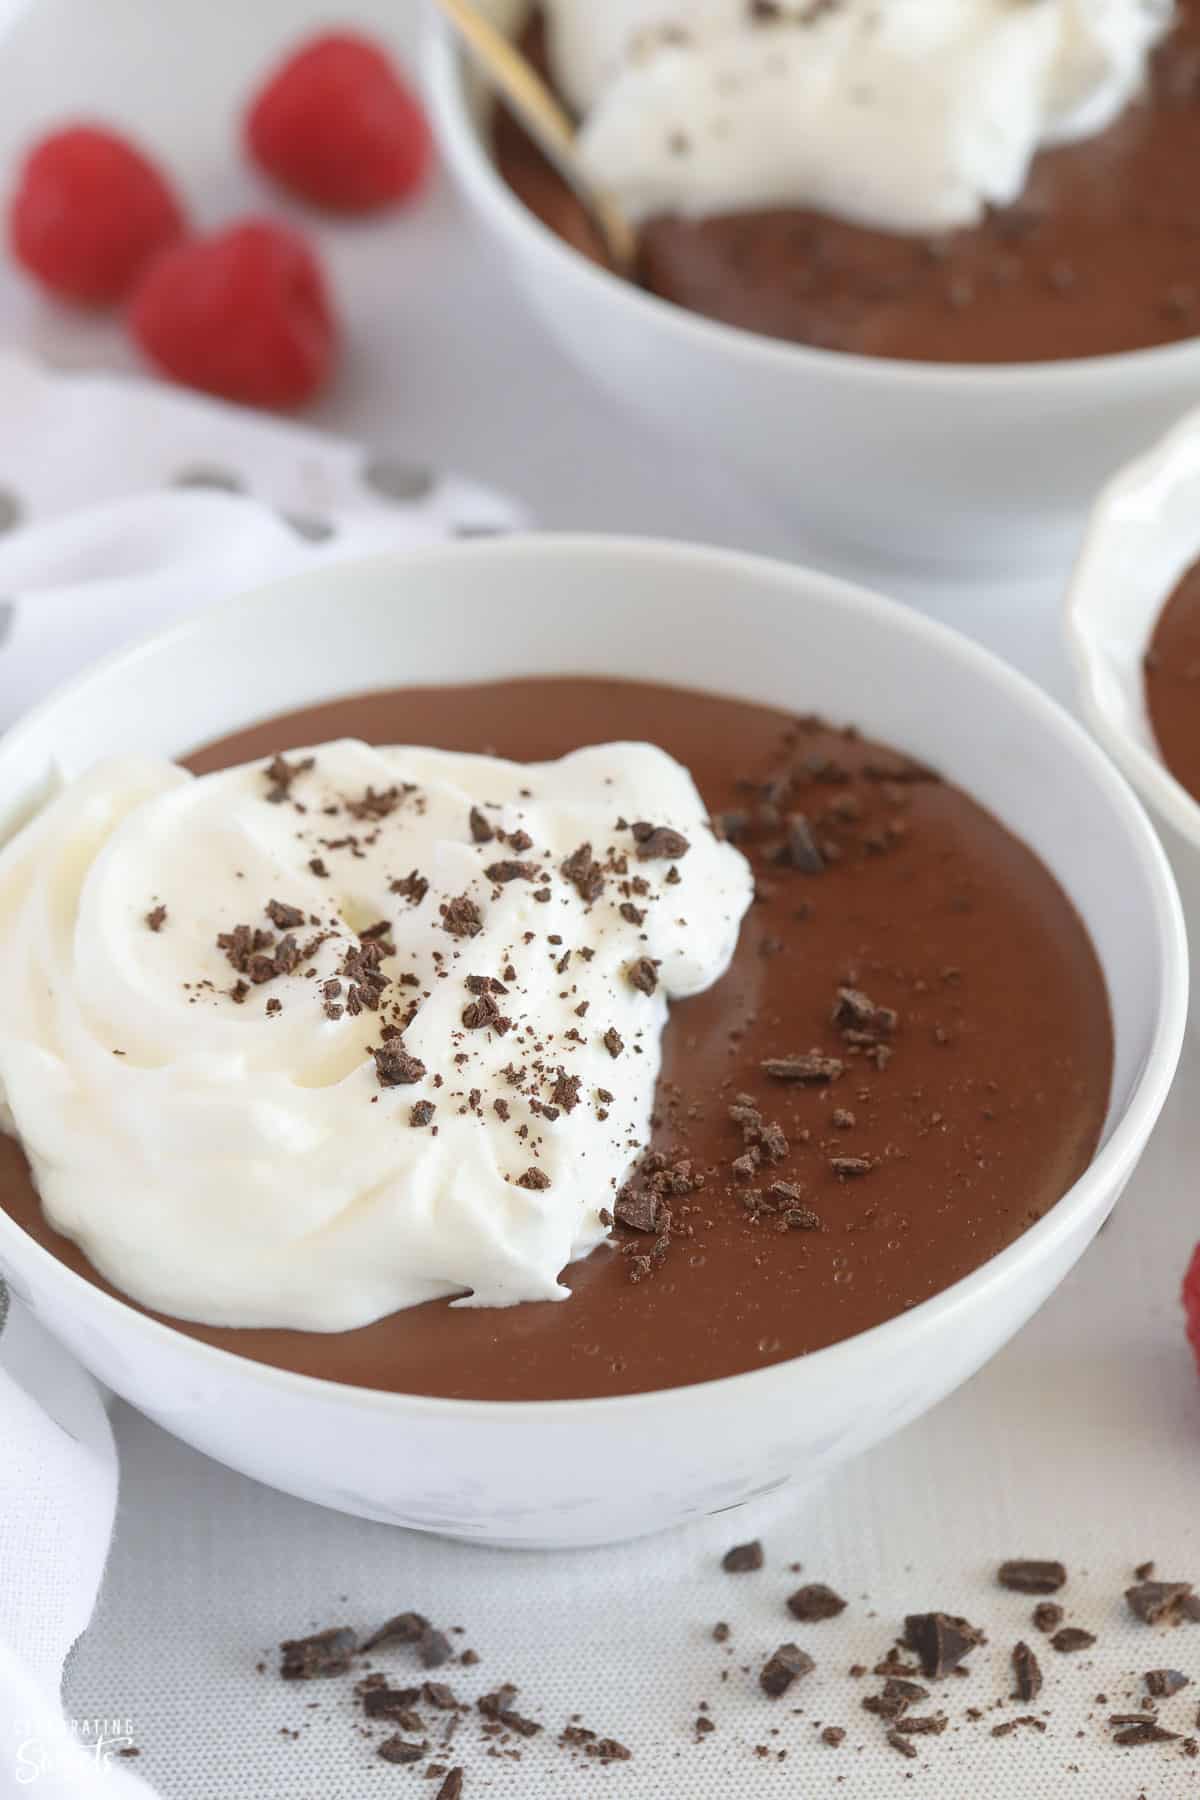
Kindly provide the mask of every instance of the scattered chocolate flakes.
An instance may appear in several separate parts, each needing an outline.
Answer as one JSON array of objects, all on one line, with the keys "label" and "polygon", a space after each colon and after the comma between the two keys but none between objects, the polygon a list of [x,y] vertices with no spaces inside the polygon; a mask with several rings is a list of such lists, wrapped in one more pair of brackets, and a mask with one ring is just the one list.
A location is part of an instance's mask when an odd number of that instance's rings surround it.
[{"label": "scattered chocolate flakes", "polygon": [[605,882],[601,867],[594,858],[590,841],[581,844],[563,861],[560,872],[567,881],[575,886],[582,900],[589,904],[598,899],[604,890]]},{"label": "scattered chocolate flakes", "polygon": [[922,1672],[928,1678],[940,1678],[952,1672],[976,1646],[983,1641],[984,1633],[961,1618],[939,1612],[906,1616],[904,1644],[918,1656]]},{"label": "scattered chocolate flakes", "polygon": [[1154,1575],[1156,1566],[1155,1561],[1151,1559],[1140,1563],[1134,1570],[1135,1578],[1139,1583],[1151,1579]]},{"label": "scattered chocolate flakes", "polygon": [[1043,1684],[1043,1676],[1036,1656],[1027,1643],[1020,1641],[1014,1647],[1011,1657],[1016,1685],[1014,1697],[1027,1703],[1035,1700]]},{"label": "scattered chocolate flakes", "polygon": [[651,959],[642,957],[627,965],[625,973],[628,981],[634,988],[648,996],[655,992],[658,984],[658,978],[655,964]]},{"label": "scattered chocolate flakes", "polygon": [[765,1560],[763,1546],[760,1540],[753,1541],[731,1547],[722,1557],[721,1568],[728,1573],[756,1572],[762,1568]]},{"label": "scattered chocolate flakes", "polygon": [[1064,1654],[1072,1654],[1091,1647],[1096,1641],[1095,1635],[1079,1627],[1063,1627],[1050,1638],[1050,1644],[1058,1652]]},{"label": "scattered chocolate flakes", "polygon": [[389,892],[405,898],[413,905],[419,904],[427,893],[429,884],[427,879],[422,876],[414,869],[405,877],[393,880],[389,885]]},{"label": "scattered chocolate flakes", "polygon": [[281,930],[291,930],[304,925],[306,916],[301,908],[271,898],[264,909],[274,925]]},{"label": "scattered chocolate flakes", "polygon": [[429,1620],[419,1613],[408,1611],[391,1617],[363,1642],[362,1648],[364,1652],[372,1650],[384,1644],[392,1643],[413,1645],[419,1644],[427,1632],[432,1629]]},{"label": "scattered chocolate flakes", "polygon": [[581,1079],[578,1075],[569,1075],[560,1067],[557,1072],[557,1076],[551,1096],[551,1103],[569,1114],[580,1101]]},{"label": "scattered chocolate flakes", "polygon": [[335,1627],[300,1639],[283,1641],[280,1646],[281,1656],[280,1676],[286,1680],[307,1680],[346,1673],[351,1668],[351,1659],[357,1648],[357,1634],[349,1627]]},{"label": "scattered chocolate flakes", "polygon": [[469,1003],[461,1012],[461,1023],[466,1030],[491,1029],[503,1037],[512,1026],[511,1018],[503,1014],[497,1001],[493,994],[485,992]]},{"label": "scattered chocolate flakes", "polygon": [[780,1082],[819,1085],[830,1083],[843,1074],[843,1063],[814,1049],[808,1053],[764,1060],[760,1065],[762,1072],[772,1079]]},{"label": "scattered chocolate flakes", "polygon": [[1189,1684],[1190,1678],[1179,1670],[1162,1668],[1145,1672],[1144,1679],[1148,1693],[1155,1697],[1171,1697]]},{"label": "scattered chocolate flakes", "polygon": [[1033,1715],[1022,1715],[1006,1721],[993,1727],[991,1733],[992,1737],[999,1738],[1008,1736],[1022,1728],[1031,1728],[1040,1733],[1046,1733],[1046,1722]]},{"label": "scattered chocolate flakes", "polygon": [[837,1616],[846,1608],[847,1602],[831,1588],[822,1583],[812,1583],[801,1587],[789,1596],[786,1603],[789,1610],[798,1621],[813,1622],[827,1620]]},{"label": "scattered chocolate flakes", "polygon": [[151,932],[156,933],[160,932],[168,916],[167,907],[162,904],[158,904],[145,914],[145,924]]},{"label": "scattered chocolate flakes", "polygon": [[289,798],[292,784],[299,776],[312,770],[315,766],[315,758],[310,756],[290,765],[283,755],[277,754],[262,772],[269,786],[265,798],[273,804],[280,804]]},{"label": "scattered chocolate flakes", "polygon": [[678,861],[690,850],[690,843],[681,833],[666,826],[655,827],[644,820],[632,824],[630,828],[637,844],[637,856],[639,861],[660,860]]},{"label": "scattered chocolate flakes", "polygon": [[1156,1625],[1161,1623],[1178,1624],[1188,1613],[1187,1604],[1192,1596],[1192,1584],[1187,1582],[1171,1582],[1145,1580],[1125,1590],[1125,1598],[1131,1613],[1145,1624]]},{"label": "scattered chocolate flakes", "polygon": [[875,1165],[870,1158],[858,1156],[836,1156],[829,1159],[829,1166],[833,1173],[841,1180],[861,1178],[869,1174]]},{"label": "scattered chocolate flakes", "polygon": [[478,905],[464,893],[439,906],[439,910],[445,931],[454,937],[473,938],[483,929],[483,917]]},{"label": "scattered chocolate flakes", "polygon": [[711,1635],[713,1640],[718,1643],[726,1643],[731,1635],[731,1629],[728,1623],[724,1621],[719,1621],[713,1626]]},{"label": "scattered chocolate flakes", "polygon": [[822,1743],[832,1748],[837,1748],[842,1744],[846,1736],[846,1732],[843,1728],[835,1726],[828,1726],[823,1728],[820,1735]]},{"label": "scattered chocolate flakes", "polygon": [[482,811],[478,806],[472,806],[469,813],[469,827],[472,839],[477,844],[484,844],[493,841],[495,834],[493,828]]},{"label": "scattered chocolate flakes", "polygon": [[419,1128],[430,1124],[436,1111],[435,1104],[427,1100],[423,1100],[414,1104],[410,1110],[409,1121],[411,1126]]},{"label": "scattered chocolate flakes", "polygon": [[421,1697],[421,1691],[419,1687],[390,1688],[384,1680],[383,1685],[364,1688],[361,1694],[364,1713],[371,1718],[383,1718],[396,1720],[404,1730],[422,1730],[422,1725],[419,1716],[412,1710]]},{"label": "scattered chocolate flakes", "polygon": [[447,1637],[443,1632],[427,1626],[422,1634],[418,1644],[418,1653],[422,1665],[427,1668],[438,1668],[452,1659],[453,1653],[452,1647]]},{"label": "scattered chocolate flakes", "polygon": [[999,1568],[997,1578],[1000,1585],[1010,1590],[1032,1595],[1041,1595],[1055,1593],[1066,1584],[1067,1572],[1062,1562],[1027,1559],[1014,1559],[1002,1563]]},{"label": "scattered chocolate flakes", "polygon": [[319,878],[327,878],[330,872],[324,860],[319,857],[314,857],[308,861],[308,868],[313,875]]},{"label": "scattered chocolate flakes", "polygon": [[453,1767],[446,1775],[436,1795],[434,1800],[461,1800],[464,1780],[464,1771],[462,1767]]},{"label": "scattered chocolate flakes", "polygon": [[398,1734],[379,1743],[377,1754],[388,1763],[403,1765],[410,1765],[422,1760],[428,1751],[428,1743],[407,1740]]},{"label": "scattered chocolate flakes", "polygon": [[1136,1746],[1155,1743],[1178,1741],[1181,1734],[1169,1730],[1151,1721],[1145,1720],[1118,1730],[1113,1739],[1114,1744],[1121,1746]]},{"label": "scattered chocolate flakes", "polygon": [[771,852],[771,861],[778,865],[791,868],[803,873],[813,875],[822,873],[826,867],[827,857],[817,843],[807,816],[800,813],[792,813],[786,820],[786,838]]},{"label": "scattered chocolate flakes", "polygon": [[372,1050],[379,1085],[385,1088],[414,1084],[422,1079],[427,1072],[425,1064],[402,1048],[390,1045]]},{"label": "scattered chocolate flakes", "polygon": [[759,1686],[769,1698],[781,1698],[797,1679],[810,1673],[815,1667],[814,1660],[794,1643],[785,1643],[780,1645],[762,1667],[759,1676]]},{"label": "scattered chocolate flakes", "polygon": [[697,1739],[707,1736],[716,1730],[715,1722],[709,1717],[702,1714],[695,1719],[693,1727]]},{"label": "scattered chocolate flakes", "polygon": [[609,1054],[614,1060],[620,1056],[624,1048],[624,1041],[619,1032],[614,1027],[610,1027],[604,1032],[602,1041]]},{"label": "scattered chocolate flakes", "polygon": [[526,1190],[541,1191],[548,1189],[551,1185],[550,1178],[541,1170],[534,1166],[530,1166],[517,1179],[516,1185]]},{"label": "scattered chocolate flakes", "polygon": [[894,1727],[887,1733],[887,1741],[889,1745],[908,1758],[915,1759],[919,1753],[916,1745],[906,1736]]},{"label": "scattered chocolate flakes", "polygon": [[949,1722],[947,1716],[942,1713],[932,1715],[906,1716],[897,1720],[893,1729],[903,1734],[912,1736],[929,1735],[940,1735],[946,1730]]},{"label": "scattered chocolate flakes", "polygon": [[498,885],[506,885],[516,880],[533,881],[538,877],[538,865],[534,862],[506,859],[490,863],[484,871],[487,878]]},{"label": "scattered chocolate flakes", "polygon": [[1032,1616],[1033,1623],[1037,1630],[1047,1635],[1055,1631],[1062,1622],[1065,1615],[1062,1605],[1051,1602],[1043,1602],[1034,1608]]},{"label": "scattered chocolate flakes", "polygon": [[638,907],[631,902],[623,902],[618,909],[623,920],[638,927],[644,922],[646,915],[646,909]]}]

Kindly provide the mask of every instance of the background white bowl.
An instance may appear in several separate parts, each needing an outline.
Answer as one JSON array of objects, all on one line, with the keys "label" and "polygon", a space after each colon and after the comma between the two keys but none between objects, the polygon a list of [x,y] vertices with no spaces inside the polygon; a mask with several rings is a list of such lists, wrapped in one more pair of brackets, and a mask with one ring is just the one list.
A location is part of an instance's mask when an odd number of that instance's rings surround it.
[{"label": "background white bowl", "polygon": [[1064,622],[1069,651],[1075,667],[1081,710],[1092,731],[1148,804],[1175,869],[1194,946],[1200,947],[1200,804],[1170,772],[1154,737],[1146,702],[1143,661],[1159,614],[1184,572],[1200,557],[1200,410],[1189,414],[1145,456],[1118,474],[1099,496],[1067,596]]},{"label": "background white bowl", "polygon": [[[853,721],[953,775],[1040,853],[1073,898],[1092,933],[1109,985],[1116,1035],[1116,1071],[1104,1142],[1093,1164],[1062,1202],[1007,1250],[958,1285],[885,1325],[811,1356],[727,1380],[635,1397],[574,1402],[489,1404],[386,1395],[293,1376],[202,1345],[110,1298],[70,1272],[0,1212],[0,1265],[16,1291],[101,1379],[172,1432],[248,1474],[317,1502],[386,1521],[495,1543],[561,1545],[616,1540],[734,1505],[794,1477],[810,1480],[914,1418],[970,1375],[1027,1319],[1074,1263],[1124,1188],[1164,1101],[1179,1055],[1186,1004],[1186,948],[1177,898],[1160,848],[1133,795],[1085,733],[1035,687],[953,632],[834,579],[749,557],[646,542],[548,537],[504,540],[354,564],[283,580],[110,661],[38,709],[0,743],[0,831],[26,815],[60,770],[70,777],[106,753],[140,750],[173,754],[272,713],[363,688],[556,672],[622,673],[635,646],[640,674]],[[234,648],[241,679],[228,679]]]},{"label": "background white bowl", "polygon": [[[1200,397],[1200,339],[1124,355],[1005,367],[917,364],[795,346],[713,322],[653,297],[597,267],[554,235],[518,200],[494,168],[482,126],[490,109],[479,83],[467,74],[449,29],[429,5],[425,65],[427,87],[445,158],[473,209],[523,288],[547,333],[594,379],[671,440],[681,456],[698,444],[721,452],[759,488],[782,500],[800,525],[829,544],[887,557],[1004,569],[1069,555],[1097,486],[1171,422],[1189,388]],[[479,0],[507,31],[528,14],[528,0]]]}]

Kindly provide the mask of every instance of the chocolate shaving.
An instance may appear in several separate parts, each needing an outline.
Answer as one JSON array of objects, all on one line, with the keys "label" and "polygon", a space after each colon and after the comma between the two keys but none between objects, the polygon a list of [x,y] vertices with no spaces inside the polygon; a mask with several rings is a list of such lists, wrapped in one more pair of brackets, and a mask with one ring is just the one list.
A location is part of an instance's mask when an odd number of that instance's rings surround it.
[{"label": "chocolate shaving", "polygon": [[472,839],[477,844],[484,844],[493,841],[495,834],[492,826],[478,806],[472,806],[469,813],[469,826]]},{"label": "chocolate shaving", "polygon": [[1095,1635],[1081,1628],[1075,1627],[1064,1627],[1055,1633],[1049,1640],[1052,1647],[1061,1654],[1072,1654],[1091,1647],[1096,1641]]},{"label": "chocolate shaving", "polygon": [[357,1634],[348,1627],[331,1628],[301,1639],[283,1641],[280,1646],[281,1657],[280,1676],[286,1680],[307,1680],[341,1674],[349,1670],[357,1645]]},{"label": "chocolate shaving", "polygon": [[829,1159],[829,1167],[838,1178],[842,1180],[860,1178],[870,1173],[874,1165],[868,1157],[837,1156]]},{"label": "chocolate shaving", "polygon": [[582,900],[589,904],[595,901],[603,892],[605,884],[603,873],[599,864],[594,859],[590,842],[583,843],[563,861],[560,872],[567,881],[575,886]]},{"label": "chocolate shaving", "polygon": [[145,924],[151,932],[156,933],[160,932],[168,916],[167,908],[164,904],[159,904],[145,914]]},{"label": "chocolate shaving", "polygon": [[302,926],[305,921],[305,914],[301,908],[271,898],[264,909],[274,925],[281,930],[290,930]]},{"label": "chocolate shaving", "polygon": [[464,1770],[461,1766],[450,1769],[438,1790],[435,1800],[461,1800],[464,1780]]},{"label": "chocolate shaving", "polygon": [[428,1619],[419,1613],[408,1611],[391,1617],[363,1642],[362,1648],[364,1652],[372,1650],[381,1645],[391,1643],[412,1645],[419,1644],[431,1627]]},{"label": "chocolate shaving", "polygon": [[949,1722],[947,1717],[943,1714],[906,1716],[896,1721],[893,1730],[909,1736],[930,1735],[939,1735],[946,1730]]},{"label": "chocolate shaving", "polygon": [[654,993],[658,984],[656,965],[651,959],[642,957],[626,966],[626,978],[633,987],[648,996]]},{"label": "chocolate shaving", "polygon": [[389,892],[408,899],[411,905],[418,905],[428,892],[429,882],[414,869],[405,877],[393,880],[389,885]]},{"label": "chocolate shaving", "polygon": [[807,816],[801,813],[793,813],[786,819],[786,836],[771,854],[771,861],[777,865],[791,868],[805,874],[818,875],[826,869],[827,857],[817,843]]},{"label": "chocolate shaving", "polygon": [[551,1186],[550,1178],[541,1170],[531,1165],[517,1178],[516,1185],[526,1190],[543,1191]]},{"label": "chocolate shaving", "polygon": [[415,1084],[426,1075],[426,1065],[403,1049],[393,1044],[371,1051],[375,1062],[379,1086],[386,1088]]},{"label": "chocolate shaving", "polygon": [[1035,1700],[1043,1684],[1043,1677],[1036,1655],[1023,1640],[1014,1645],[1011,1658],[1014,1671],[1016,1689],[1014,1697],[1026,1703]]},{"label": "chocolate shaving", "polygon": [[764,1060],[760,1065],[762,1072],[772,1079],[782,1082],[821,1085],[835,1081],[843,1072],[843,1063],[814,1049],[808,1053]]},{"label": "chocolate shaving", "polygon": [[402,1765],[410,1765],[422,1760],[428,1751],[428,1743],[405,1740],[402,1736],[396,1735],[385,1740],[379,1744],[377,1753],[381,1758],[390,1763]]},{"label": "chocolate shaving", "polygon": [[762,1667],[759,1676],[759,1686],[767,1696],[774,1699],[782,1697],[797,1679],[809,1674],[815,1667],[814,1659],[795,1644],[788,1642],[780,1645]]},{"label": "chocolate shaving", "polygon": [[1035,1730],[1040,1733],[1044,1733],[1047,1727],[1044,1721],[1033,1715],[1022,1715],[1006,1721],[992,1728],[991,1735],[995,1738],[1001,1738],[1010,1735],[1019,1729],[1027,1727]]},{"label": "chocolate shaving", "polygon": [[315,758],[310,756],[290,765],[282,754],[277,754],[263,771],[268,784],[266,799],[273,804],[279,804],[289,798],[292,784],[299,776],[312,770],[315,766]]},{"label": "chocolate shaving", "polygon": [[690,843],[681,833],[666,826],[654,826],[644,820],[632,824],[630,828],[638,847],[637,856],[639,861],[663,859],[675,862],[685,856],[690,848]]},{"label": "chocolate shaving", "polygon": [[887,1733],[887,1741],[889,1745],[908,1758],[915,1759],[919,1753],[917,1747],[897,1729],[894,1728]]},{"label": "chocolate shaving", "polygon": [[1150,1721],[1143,1721],[1116,1732],[1112,1742],[1120,1746],[1134,1746],[1173,1741],[1178,1741],[1181,1734],[1170,1731],[1159,1725]]},{"label": "chocolate shaving", "polygon": [[480,908],[467,894],[463,893],[440,905],[439,910],[445,931],[456,938],[474,938],[483,928],[483,918]]},{"label": "chocolate shaving", "polygon": [[1010,1590],[1032,1595],[1053,1594],[1066,1584],[1067,1572],[1062,1562],[1027,1559],[1014,1559],[1002,1563],[999,1568],[997,1578],[1000,1585]]},{"label": "chocolate shaving", "polygon": [[659,1197],[647,1191],[633,1192],[626,1188],[620,1191],[613,1205],[613,1213],[616,1220],[628,1228],[639,1232],[651,1234],[656,1232],[660,1203]]},{"label": "chocolate shaving", "polygon": [[609,1054],[614,1060],[620,1056],[624,1048],[624,1041],[619,1032],[613,1027],[608,1027],[604,1033],[602,1041]]},{"label": "chocolate shaving", "polygon": [[517,880],[532,881],[538,877],[538,866],[535,862],[505,859],[491,863],[486,867],[484,872],[487,878],[498,885],[505,885]]}]

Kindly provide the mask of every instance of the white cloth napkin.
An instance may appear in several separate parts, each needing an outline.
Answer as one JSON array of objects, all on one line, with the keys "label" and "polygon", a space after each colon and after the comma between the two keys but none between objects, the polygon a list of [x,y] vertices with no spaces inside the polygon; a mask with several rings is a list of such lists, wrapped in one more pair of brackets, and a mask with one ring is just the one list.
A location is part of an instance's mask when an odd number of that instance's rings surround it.
[{"label": "white cloth napkin", "polygon": [[[0,619],[0,730],[54,686],[107,652],[208,603],[290,570],[378,550],[511,529],[521,521],[509,503],[461,479],[437,475],[409,456],[366,450],[314,432],[143,383],[102,376],[55,376],[16,354],[0,354]],[[0,1793],[149,1794],[121,1752],[134,1746],[122,1717],[64,1720],[58,1699],[65,1657],[91,1616],[111,1537],[117,1488],[117,1454],[97,1384],[13,1301],[0,1340]]]}]

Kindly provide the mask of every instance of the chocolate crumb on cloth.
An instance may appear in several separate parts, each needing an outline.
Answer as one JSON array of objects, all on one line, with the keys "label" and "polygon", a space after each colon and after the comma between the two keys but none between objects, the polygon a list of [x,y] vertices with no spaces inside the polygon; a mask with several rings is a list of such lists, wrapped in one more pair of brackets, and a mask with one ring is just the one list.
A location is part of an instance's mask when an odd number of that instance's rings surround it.
[{"label": "chocolate crumb on cloth", "polygon": [[814,1659],[792,1642],[780,1644],[763,1666],[759,1675],[759,1685],[768,1698],[777,1699],[783,1696],[796,1680],[812,1672],[816,1665]]},{"label": "chocolate crumb on cloth", "polygon": [[765,1560],[763,1546],[760,1540],[753,1540],[746,1543],[734,1546],[724,1553],[721,1564],[723,1570],[728,1573],[741,1573],[758,1571],[763,1568]]},{"label": "chocolate crumb on cloth", "polygon": [[1067,1583],[1067,1570],[1059,1561],[1040,1561],[1029,1559],[1008,1560],[1000,1565],[997,1578],[1000,1585],[1014,1591],[1032,1595],[1046,1595],[1056,1592]]}]

